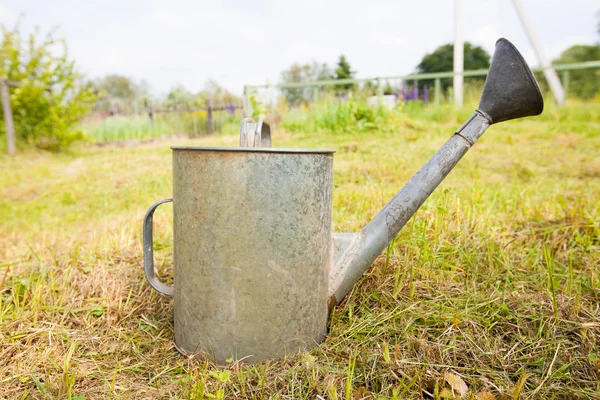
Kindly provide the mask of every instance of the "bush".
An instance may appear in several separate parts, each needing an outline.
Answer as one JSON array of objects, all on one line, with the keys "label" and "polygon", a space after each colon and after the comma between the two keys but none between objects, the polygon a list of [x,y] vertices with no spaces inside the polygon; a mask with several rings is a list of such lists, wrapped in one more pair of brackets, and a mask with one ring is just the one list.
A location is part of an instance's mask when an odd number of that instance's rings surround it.
[{"label": "bush", "polygon": [[[18,28],[10,30],[2,26],[2,41],[0,45],[0,76],[16,84],[9,90],[18,145],[27,144],[50,150],[57,150],[83,138],[83,132],[75,127],[88,111],[88,107],[93,100],[93,93],[79,84],[80,77],[75,70],[73,61],[68,61],[66,43],[61,39],[55,39],[53,30],[42,38],[38,29],[24,41]],[[3,114],[0,118],[0,133],[6,135]]]}]

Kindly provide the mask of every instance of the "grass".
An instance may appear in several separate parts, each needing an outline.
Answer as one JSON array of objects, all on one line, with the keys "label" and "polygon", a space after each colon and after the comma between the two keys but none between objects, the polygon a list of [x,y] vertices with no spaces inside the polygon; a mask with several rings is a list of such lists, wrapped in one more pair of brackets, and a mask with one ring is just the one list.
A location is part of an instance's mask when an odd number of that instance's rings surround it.
[{"label": "grass", "polygon": [[[505,123],[491,128],[437,190],[332,315],[329,336],[322,345],[307,352],[256,365],[231,364],[220,367],[201,357],[185,358],[173,349],[172,301],[150,289],[142,276],[141,220],[150,203],[171,196],[171,142],[154,143],[131,148],[83,147],[59,154],[32,152],[13,158],[0,157],[0,364],[0,399],[208,398],[355,399],[452,398],[466,388],[465,399],[600,399],[600,105],[578,104],[561,109],[550,108],[539,118]],[[355,231],[361,228],[458,127],[457,120],[469,110],[421,109],[388,122],[394,128],[355,132],[285,133],[276,128],[273,137],[277,147],[332,147],[338,150],[335,156],[334,227],[335,231]],[[160,273],[169,273],[172,250],[171,212],[166,206],[155,215],[156,258]],[[235,136],[213,136],[176,143],[237,146]]]},{"label": "grass", "polygon": [[[175,134],[196,137],[207,133],[208,124],[205,110],[186,113],[171,113],[155,114],[153,123],[147,115],[121,115],[113,116],[100,120],[87,120],[81,125],[87,139],[97,142],[103,142],[157,138]],[[239,121],[241,121],[241,112],[231,115],[226,112],[216,111],[214,115],[214,125],[215,131],[226,134],[233,134],[239,131]]]}]

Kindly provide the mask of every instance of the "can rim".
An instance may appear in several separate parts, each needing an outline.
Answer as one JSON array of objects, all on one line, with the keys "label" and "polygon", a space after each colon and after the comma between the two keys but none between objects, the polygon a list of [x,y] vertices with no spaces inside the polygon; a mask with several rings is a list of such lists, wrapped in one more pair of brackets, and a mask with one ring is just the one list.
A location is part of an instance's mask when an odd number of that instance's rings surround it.
[{"label": "can rim", "polygon": [[314,149],[296,148],[263,148],[241,147],[218,147],[196,146],[171,146],[170,149],[175,150],[207,151],[238,152],[270,153],[291,153],[326,154],[335,153],[336,149],[324,149],[318,148]]}]

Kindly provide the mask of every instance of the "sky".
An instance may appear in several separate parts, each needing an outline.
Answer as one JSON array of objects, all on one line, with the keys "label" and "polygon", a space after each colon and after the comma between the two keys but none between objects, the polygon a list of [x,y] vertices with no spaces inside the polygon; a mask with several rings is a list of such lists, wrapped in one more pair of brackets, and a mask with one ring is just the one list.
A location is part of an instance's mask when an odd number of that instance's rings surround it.
[{"label": "sky", "polygon": [[[236,94],[242,94],[244,84],[279,83],[282,71],[294,63],[318,62],[334,65],[341,54],[345,55],[359,78],[404,75],[413,72],[423,56],[441,45],[454,41],[454,0],[362,0],[304,0],[300,1],[240,0],[185,1],[179,0],[69,0],[3,0],[0,4],[0,23],[12,28],[19,21],[22,32],[29,33],[38,25],[45,32],[57,26],[59,35],[67,39],[70,58],[74,60],[80,72],[92,79],[109,74],[118,74],[146,80],[156,95],[164,94],[178,84],[194,92],[201,90],[209,78]],[[572,44],[593,44],[600,40],[596,27],[600,5],[599,0],[522,0],[522,4],[546,56],[552,60]],[[513,42],[532,66],[539,64],[510,0],[463,0],[463,34],[465,39],[493,53],[495,41],[501,36]]]}]

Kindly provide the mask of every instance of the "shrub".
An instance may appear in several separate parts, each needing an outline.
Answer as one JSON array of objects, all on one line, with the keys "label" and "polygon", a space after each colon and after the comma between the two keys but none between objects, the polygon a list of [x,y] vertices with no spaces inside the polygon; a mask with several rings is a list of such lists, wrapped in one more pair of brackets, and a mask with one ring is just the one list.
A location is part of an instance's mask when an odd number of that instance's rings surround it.
[{"label": "shrub", "polygon": [[[88,107],[93,99],[92,91],[79,84],[80,76],[75,70],[74,63],[68,60],[66,42],[62,39],[55,39],[53,30],[42,38],[39,28],[24,41],[18,28],[11,30],[2,25],[2,40],[0,44],[0,77],[7,79],[14,84],[10,91],[10,98],[18,143],[33,145],[42,149],[57,150],[83,138],[83,133],[76,127],[83,116],[87,113]],[[6,135],[3,114],[0,118],[0,132]]]}]

